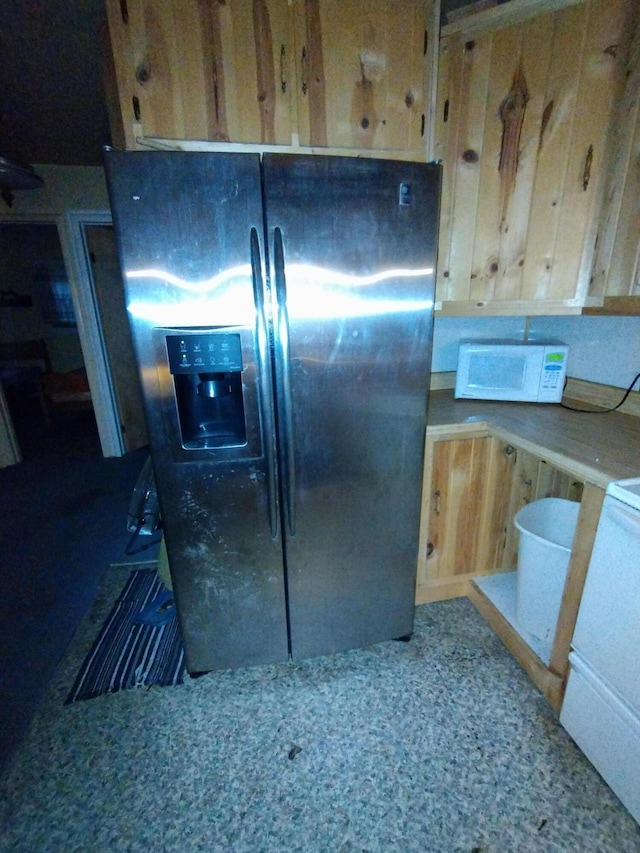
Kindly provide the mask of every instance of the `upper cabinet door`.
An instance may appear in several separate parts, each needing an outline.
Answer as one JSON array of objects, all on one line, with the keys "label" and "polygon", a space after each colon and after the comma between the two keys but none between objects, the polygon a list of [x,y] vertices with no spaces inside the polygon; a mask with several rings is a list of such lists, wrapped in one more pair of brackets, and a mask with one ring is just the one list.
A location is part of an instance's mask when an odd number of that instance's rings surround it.
[{"label": "upper cabinet door", "polygon": [[587,0],[556,11],[485,29],[469,18],[459,26],[445,27],[441,39],[436,127],[436,155],[444,164],[437,298],[442,313],[548,313],[579,312],[587,298],[599,211],[603,194],[609,130],[614,102],[622,90],[634,0]]},{"label": "upper cabinet door", "polygon": [[292,131],[292,99],[294,94],[293,43],[292,15],[290,5],[284,0],[200,0],[199,7],[207,10],[209,26],[208,36],[211,42],[210,60],[216,68],[216,84],[215,91],[210,85],[207,94],[207,107],[216,106],[217,140],[269,144],[290,144]]},{"label": "upper cabinet door", "polygon": [[433,0],[355,0],[347,3],[342,0],[295,0],[295,32],[298,122],[300,144],[305,145],[368,149],[388,149],[421,152],[423,160],[428,150],[429,120],[429,96],[432,77],[430,73],[431,59],[437,49],[438,30]]},{"label": "upper cabinet door", "polygon": [[141,136],[186,139],[290,144],[292,130],[290,105],[295,86],[292,80],[292,12],[286,0],[128,0],[106,0],[119,100],[127,148],[136,148],[136,138]]},{"label": "upper cabinet door", "polygon": [[606,189],[600,219],[590,289],[589,305],[594,306],[593,313],[598,313],[601,305],[603,313],[640,314],[640,4],[638,4],[638,17],[634,40],[627,63],[625,90],[616,107],[612,122],[612,143],[608,164]]}]

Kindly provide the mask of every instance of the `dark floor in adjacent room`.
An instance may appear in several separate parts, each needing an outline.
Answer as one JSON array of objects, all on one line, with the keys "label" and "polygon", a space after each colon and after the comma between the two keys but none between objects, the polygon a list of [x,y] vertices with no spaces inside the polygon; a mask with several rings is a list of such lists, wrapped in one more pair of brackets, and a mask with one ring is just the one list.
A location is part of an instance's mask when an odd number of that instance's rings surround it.
[{"label": "dark floor in adjacent room", "polygon": [[127,512],[132,491],[148,452],[144,449],[118,458],[103,458],[92,411],[55,413],[48,428],[39,410],[31,405],[20,407],[9,401],[23,459],[20,463],[0,470],[0,621],[3,630],[0,645],[0,771],[26,731],[31,717],[42,700],[53,673],[81,621],[95,597],[109,564],[142,558],[126,556],[124,552],[130,535],[126,528]]}]

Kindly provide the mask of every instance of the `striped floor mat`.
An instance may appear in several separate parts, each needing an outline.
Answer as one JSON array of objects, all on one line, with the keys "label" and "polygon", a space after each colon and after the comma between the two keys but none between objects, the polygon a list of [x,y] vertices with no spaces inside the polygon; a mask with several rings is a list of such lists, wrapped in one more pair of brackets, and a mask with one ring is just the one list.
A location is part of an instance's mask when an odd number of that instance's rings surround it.
[{"label": "striped floor mat", "polygon": [[165,588],[155,568],[133,571],[94,643],[81,668],[65,704],[135,687],[168,686],[183,683],[184,669],[184,656],[177,618],[171,619],[167,624],[160,626],[137,623],[134,618]]}]

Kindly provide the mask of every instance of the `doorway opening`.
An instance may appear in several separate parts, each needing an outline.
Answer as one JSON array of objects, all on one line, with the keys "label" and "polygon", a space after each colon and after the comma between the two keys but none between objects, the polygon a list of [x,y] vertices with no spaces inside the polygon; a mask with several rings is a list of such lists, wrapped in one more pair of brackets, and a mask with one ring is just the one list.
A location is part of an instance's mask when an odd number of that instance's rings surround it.
[{"label": "doorway opening", "polygon": [[0,223],[0,265],[2,269],[2,284],[0,288],[0,379],[22,457],[26,458],[76,450],[100,454],[101,448],[66,266],[56,223]]}]

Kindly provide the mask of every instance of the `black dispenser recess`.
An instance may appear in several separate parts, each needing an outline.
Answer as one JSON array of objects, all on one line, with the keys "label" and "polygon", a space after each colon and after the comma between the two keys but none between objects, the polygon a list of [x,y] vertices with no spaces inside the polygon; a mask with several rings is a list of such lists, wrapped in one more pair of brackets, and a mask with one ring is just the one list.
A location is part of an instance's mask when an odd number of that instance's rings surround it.
[{"label": "black dispenser recess", "polygon": [[167,335],[166,340],[170,372],[173,375],[182,445],[186,449],[200,449],[230,447],[246,445],[247,440],[242,383],[242,351],[240,334],[215,331],[183,335]]}]

